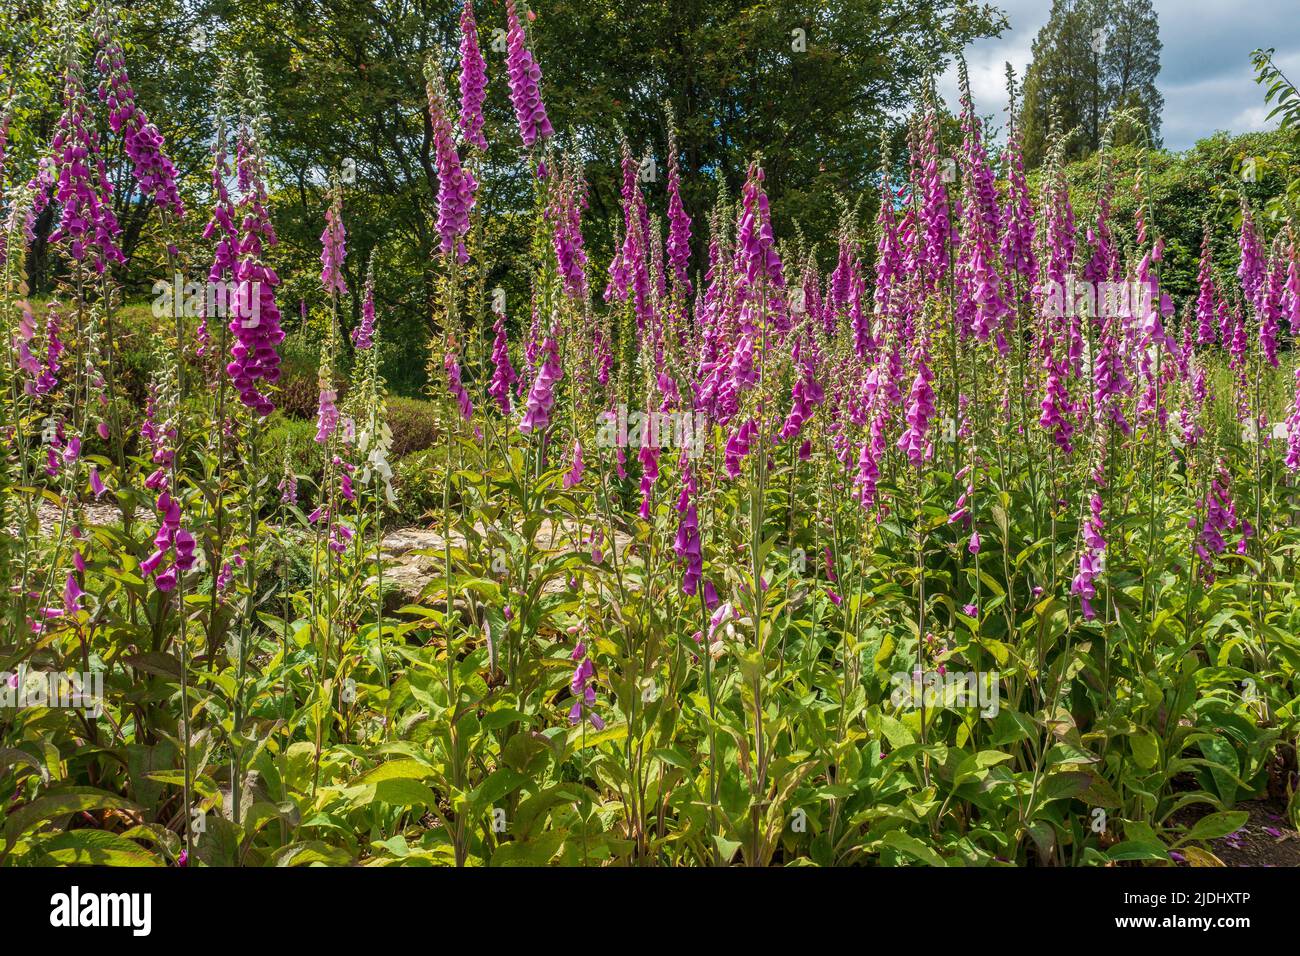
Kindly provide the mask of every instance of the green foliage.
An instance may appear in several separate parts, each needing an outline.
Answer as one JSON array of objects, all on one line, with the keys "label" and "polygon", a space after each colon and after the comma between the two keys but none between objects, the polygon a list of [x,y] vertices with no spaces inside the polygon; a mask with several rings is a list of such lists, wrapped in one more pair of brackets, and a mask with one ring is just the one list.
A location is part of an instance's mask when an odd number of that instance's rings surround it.
[{"label": "green foliage", "polygon": [[[1268,229],[1278,229],[1285,221],[1285,209],[1268,201],[1279,195],[1300,171],[1300,142],[1287,132],[1278,131],[1234,136],[1222,132],[1206,137],[1189,150],[1178,154],[1132,146],[1119,146],[1066,166],[1065,173],[1077,221],[1090,225],[1095,213],[1102,175],[1110,186],[1117,242],[1124,251],[1134,249],[1133,217],[1140,202],[1150,203],[1152,227],[1160,231],[1168,251],[1161,268],[1161,286],[1179,306],[1196,295],[1196,276],[1204,228],[1209,224],[1215,267],[1225,279],[1234,278],[1240,255],[1237,248],[1241,197],[1265,211],[1261,221]],[[1242,170],[1248,159],[1253,161],[1251,178],[1243,178]],[[1139,171],[1146,177],[1141,195],[1136,189]]]},{"label": "green foliage", "polygon": [[393,397],[388,402],[388,421],[393,434],[392,454],[395,459],[400,459],[413,453],[431,448],[439,439],[440,427],[435,403],[417,399]]},{"label": "green foliage", "polygon": [[404,523],[420,525],[428,522],[431,516],[442,507],[445,478],[445,470],[440,463],[446,459],[441,448],[427,448],[407,455],[398,461],[395,468],[395,486],[398,497],[398,520]]},{"label": "green foliage", "polygon": [[291,473],[308,478],[318,485],[324,472],[324,449],[315,439],[317,428],[315,421],[289,417],[281,412],[277,412],[269,419],[261,442],[262,446],[261,455],[262,460],[278,464],[285,461]]},{"label": "green foliage", "polygon": [[[1300,824],[1293,749],[1300,726],[1300,496],[1283,442],[1242,422],[1280,423],[1294,409],[1295,349],[1275,368],[1264,358],[1255,314],[1244,358],[1207,344],[1184,352],[1131,314],[1086,327],[1088,362],[1022,283],[1012,283],[1004,339],[962,331],[978,303],[968,261],[934,281],[911,275],[906,321],[877,312],[865,277],[851,279],[881,343],[861,344],[845,303],[830,323],[778,322],[768,284],[721,266],[726,326],[755,375],[734,368],[735,415],[707,419],[698,447],[611,442],[597,423],[608,408],[660,406],[673,387],[701,389],[700,314],[672,279],[641,330],[632,304],[567,295],[556,273],[545,211],[556,181],[520,171],[499,82],[490,105],[494,143],[463,263],[432,257],[431,169],[416,55],[451,47],[451,10],[394,2],[309,5],[225,0],[223,44],[257,54],[270,80],[281,296],[292,330],[269,419],[236,400],[219,327],[199,357],[189,316],[163,321],[62,252],[50,272],[67,358],[45,384],[46,331],[32,319],[26,256],[10,255],[0,273],[0,325],[33,353],[0,365],[0,574],[0,695],[12,670],[101,674],[100,709],[35,703],[0,707],[0,866],[129,866],[1172,865],[1174,852],[1214,865],[1213,842],[1245,825],[1243,802],[1271,796]],[[593,155],[593,249],[613,214],[612,127],[620,120],[639,146],[652,141],[660,100],[678,96],[690,203],[736,175],[762,144],[780,228],[808,212],[807,240],[833,235],[830,186],[854,193],[875,140],[861,136],[927,67],[997,23],[986,10],[901,3],[674,5],[641,10],[560,1],[531,25],[558,126]],[[1066,170],[1083,229],[1103,182],[1113,182],[1117,253],[1127,271],[1165,236],[1165,284],[1186,300],[1206,215],[1229,295],[1234,203],[1276,199],[1295,159],[1285,138],[1214,139],[1181,157],[1119,144]],[[374,351],[354,361],[342,336],[356,321],[357,296],[319,293],[320,174],[353,155],[362,178],[343,203],[350,227],[350,270],[378,247],[380,339],[399,370],[458,360],[476,408],[464,415],[442,377],[430,401],[384,396]],[[558,373],[529,381],[531,431],[484,399],[486,286],[525,290],[559,356]],[[1043,426],[1042,396],[1059,359],[1074,434],[1068,450]],[[795,436],[782,431],[805,360],[820,394]],[[757,176],[740,219],[767,265]],[[353,378],[340,423],[318,415],[322,364],[327,394]],[[1141,248],[1131,227],[1138,167],[1152,206]],[[596,331],[614,333],[609,383],[597,375]],[[1263,181],[1237,182],[1242,155],[1269,157]],[[48,28],[4,21],[5,36],[49,40]],[[808,50],[786,52],[790,23],[807,23]],[[1118,327],[1110,366],[1090,346]],[[747,454],[735,452],[742,420],[758,431]],[[140,21],[189,8],[141,4]],[[393,466],[399,497],[395,516],[384,485]],[[153,385],[147,416],[132,389]],[[384,523],[418,523],[385,541]],[[205,270],[211,249],[183,250]],[[1267,239],[1284,223],[1261,215]]]}]

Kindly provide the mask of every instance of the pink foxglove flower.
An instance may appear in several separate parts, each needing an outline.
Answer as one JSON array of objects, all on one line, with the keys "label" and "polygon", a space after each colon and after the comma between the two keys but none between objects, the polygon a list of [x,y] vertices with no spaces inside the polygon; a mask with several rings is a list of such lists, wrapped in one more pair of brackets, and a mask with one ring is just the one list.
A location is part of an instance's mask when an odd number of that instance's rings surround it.
[{"label": "pink foxglove flower", "polygon": [[1285,461],[1288,468],[1293,472],[1300,472],[1300,367],[1297,367],[1295,374],[1295,394],[1292,413],[1287,420],[1287,447]]},{"label": "pink foxglove flower", "polygon": [[1095,580],[1103,569],[1106,543],[1102,535],[1104,524],[1102,517],[1102,498],[1095,491],[1090,497],[1090,513],[1084,523],[1084,548],[1080,555],[1078,572],[1072,581],[1071,588],[1072,593],[1079,595],[1084,616],[1088,621],[1097,616],[1091,602],[1097,595]]},{"label": "pink foxglove flower", "polygon": [[364,287],[361,309],[361,320],[357,328],[352,330],[351,337],[354,347],[359,351],[366,351],[372,348],[374,344],[375,320],[373,257],[367,269],[367,274]]},{"label": "pink foxglove flower", "polygon": [[702,575],[703,566],[702,547],[697,508],[693,499],[696,489],[693,471],[688,464],[684,470],[683,485],[676,504],[676,510],[679,515],[679,523],[673,546],[675,555],[684,567],[682,590],[684,594],[692,596],[696,594]]},{"label": "pink foxglove flower", "polygon": [[651,444],[649,433],[651,429],[647,428],[643,434],[643,441],[637,457],[642,465],[642,475],[640,483],[640,489],[642,497],[639,513],[643,520],[650,520],[651,514],[651,500],[654,486],[659,476],[659,467],[660,449],[657,444]]},{"label": "pink foxglove flower", "polygon": [[1053,440],[1063,453],[1068,455],[1074,451],[1071,440],[1074,430],[1071,400],[1065,383],[1067,372],[1064,360],[1055,360],[1049,352],[1043,363],[1046,370],[1045,393],[1041,403],[1042,412],[1039,421],[1039,425],[1050,432]]},{"label": "pink foxglove flower", "polygon": [[937,115],[931,107],[925,111],[917,164],[918,184],[921,199],[920,212],[922,278],[927,290],[934,289],[946,274],[953,235],[950,206],[942,166],[947,167],[949,161],[941,159],[937,143]]},{"label": "pink foxglove flower", "polygon": [[466,142],[473,147],[484,152],[489,148],[482,132],[484,124],[483,105],[486,95],[487,76],[485,63],[480,50],[472,0],[466,0],[459,19],[461,34],[460,50],[461,66],[459,84],[461,101],[459,119],[460,130]]},{"label": "pink foxglove flower", "polygon": [[96,59],[96,66],[103,77],[98,90],[100,99],[109,106],[109,124],[112,130],[123,134],[123,149],[132,164],[134,177],[143,195],[150,198],[178,219],[183,218],[184,210],[177,186],[178,174],[175,166],[165,151],[164,138],[137,102],[126,68],[122,48],[105,23],[101,23],[96,33],[100,49]]},{"label": "pink foxglove flower", "polygon": [[32,214],[39,214],[50,200],[50,188],[60,208],[59,220],[49,237],[50,244],[67,243],[69,257],[83,263],[94,249],[93,267],[101,274],[109,264],[125,264],[125,259],[116,242],[121,229],[112,208],[112,188],[103,156],[100,152],[94,117],[90,110],[82,80],[80,64],[73,59],[65,66],[63,112],[57,123],[51,145],[51,155],[42,161],[37,177],[32,184],[38,191]]},{"label": "pink foxglove flower", "polygon": [[432,126],[436,166],[439,184],[437,201],[438,205],[437,228],[440,239],[440,253],[445,256],[454,256],[460,264],[468,263],[468,257],[463,238],[468,231],[470,210],[474,204],[477,182],[471,173],[463,167],[455,147],[444,82],[438,67],[432,59],[426,64],[427,94],[429,115]]},{"label": "pink foxglove flower", "polygon": [[[6,153],[8,142],[13,109],[13,103],[6,103],[0,115],[0,182],[4,182]],[[0,267],[7,262],[7,244],[8,234],[11,230],[6,223],[6,228],[0,229]],[[15,217],[12,225],[16,226],[17,222],[18,208],[22,203],[15,203],[11,214]]]},{"label": "pink foxglove flower", "polygon": [[935,414],[934,393],[932,385],[933,377],[923,348],[917,356],[917,369],[908,399],[905,417],[908,426],[895,445],[904,452],[913,466],[918,468],[933,456],[933,442],[929,435],[931,420]]},{"label": "pink foxglove flower", "polygon": [[587,260],[581,228],[581,214],[587,203],[581,172],[574,162],[565,163],[564,173],[555,190],[554,201],[547,211],[547,217],[552,223],[552,237],[558,270],[563,280],[565,290],[570,297],[580,302],[586,299],[588,288],[586,272]]},{"label": "pink foxglove flower", "polygon": [[231,349],[232,359],[226,367],[242,403],[264,417],[274,410],[274,404],[260,389],[260,383],[274,384],[280,376],[278,346],[284,339],[274,291],[279,282],[278,274],[264,261],[264,247],[276,244],[276,236],[266,207],[267,195],[263,175],[263,160],[252,132],[244,127],[239,138],[236,164],[239,182],[243,191],[238,206],[241,218],[238,258],[234,273],[237,284],[229,329],[234,339]]},{"label": "pink foxglove flower", "polygon": [[[235,212],[226,182],[231,174],[226,152],[226,137],[224,124],[219,124],[213,154],[211,185],[213,201],[211,216],[202,233],[204,241],[212,241],[216,236],[216,243],[207,279],[212,287],[226,289],[233,278],[238,264],[239,230],[235,222]],[[207,324],[207,297],[205,297],[204,308],[196,333],[198,344],[195,354],[206,355],[210,334]],[[223,303],[227,308],[235,303]]]},{"label": "pink foxglove flower", "polygon": [[106,488],[100,476],[96,466],[92,466],[90,470],[89,481],[91,490],[97,500],[105,493]]},{"label": "pink foxglove flower", "polygon": [[690,243],[692,221],[682,204],[676,140],[674,133],[670,128],[669,133],[668,178],[667,182],[669,231],[666,252],[676,282],[685,297],[692,295],[692,286],[689,276]]},{"label": "pink foxglove flower", "polygon": [[460,369],[456,352],[450,349],[444,356],[444,369],[447,376],[449,392],[456,401],[459,414],[464,421],[468,422],[472,419],[473,407],[469,394],[462,382]]},{"label": "pink foxglove flower", "polygon": [[487,392],[496,402],[502,414],[509,415],[512,407],[511,398],[511,387],[518,381],[518,377],[510,361],[504,315],[499,313],[493,327],[495,335],[492,350],[493,375]]},{"label": "pink foxglove flower", "polygon": [[527,398],[524,416],[519,426],[521,433],[528,434],[536,431],[544,434],[550,423],[550,414],[555,402],[554,388],[563,377],[563,370],[559,363],[558,346],[553,336],[548,336],[542,350],[543,358]]},{"label": "pink foxglove flower", "polygon": [[527,46],[524,30],[520,21],[514,0],[506,0],[507,30],[507,65],[510,95],[524,145],[530,149],[537,141],[551,137],[554,132],[546,113],[539,87],[541,72]]},{"label": "pink foxglove flower", "polygon": [[824,401],[824,391],[817,379],[814,348],[812,338],[795,340],[793,359],[797,374],[792,390],[790,411],[785,420],[779,434],[783,441],[788,441],[800,434],[806,421],[810,418],[815,408]]},{"label": "pink foxglove flower", "polygon": [[346,233],[342,216],[342,201],[341,192],[336,188],[333,192],[330,206],[325,212],[326,226],[321,236],[322,250],[320,259],[322,264],[321,281],[327,295],[345,296],[348,290],[343,275],[343,267],[346,256]]},{"label": "pink foxglove flower", "polygon": [[1283,238],[1280,234],[1274,248],[1272,260],[1267,269],[1259,296],[1258,314],[1259,324],[1259,338],[1265,359],[1274,368],[1279,367],[1278,350],[1278,337],[1280,330],[1280,320],[1284,306],[1287,263],[1284,258]]},{"label": "pink foxglove flower", "polygon": [[571,467],[562,480],[562,484],[565,489],[569,489],[577,485],[583,480],[584,468],[583,451],[579,440],[575,439],[572,452]]},{"label": "pink foxglove flower", "polygon": [[571,659],[578,662],[570,680],[570,691],[574,700],[568,715],[570,723],[576,725],[585,717],[597,731],[605,729],[605,722],[595,710],[596,696],[594,686],[594,667],[584,644],[580,641],[571,655]]},{"label": "pink foxglove flower", "polygon": [[337,392],[326,383],[322,383],[319,394],[318,407],[318,430],[315,436],[315,442],[322,444],[327,443],[336,430],[339,422],[339,412],[336,404],[337,400]]},{"label": "pink foxglove flower", "polygon": [[1213,279],[1210,240],[1210,230],[1207,222],[1203,237],[1200,261],[1197,274],[1198,286],[1198,296],[1196,302],[1197,334],[1197,344],[1204,346],[1211,345],[1216,341],[1215,310],[1216,292]]},{"label": "pink foxglove flower", "polygon": [[75,614],[80,608],[80,603],[86,592],[80,586],[74,574],[70,573],[66,577],[63,597],[64,605],[64,613],[70,615]]},{"label": "pink foxglove flower", "polygon": [[[1230,476],[1226,468],[1220,465],[1218,474],[1212,481],[1209,490],[1202,501],[1203,517],[1200,522],[1195,550],[1202,563],[1202,575],[1208,583],[1214,580],[1213,557],[1222,553],[1228,548],[1223,534],[1237,531],[1241,525],[1236,512],[1231,490]],[[1189,520],[1189,528],[1197,531],[1197,518]]]},{"label": "pink foxglove flower", "polygon": [[1258,237],[1249,205],[1243,197],[1241,205],[1242,220],[1239,235],[1240,264],[1238,270],[1238,275],[1247,302],[1252,306],[1258,307],[1266,270],[1265,256]]},{"label": "pink foxglove flower", "polygon": [[1031,283],[1037,278],[1038,266],[1034,255],[1035,225],[1025,176],[1021,129],[1017,125],[1010,133],[1007,146],[1008,184],[1007,204],[1003,212],[1004,231],[1001,246],[1003,260],[1009,269],[1019,274],[1026,283]]},{"label": "pink foxglove flower", "polygon": [[608,268],[609,280],[604,295],[605,300],[626,301],[630,293],[633,298],[638,332],[644,335],[654,322],[655,314],[651,300],[651,282],[647,259],[649,252],[650,221],[644,197],[641,192],[638,179],[638,167],[632,156],[628,143],[624,140],[621,144],[621,166],[623,177],[621,193],[624,216],[622,240]]}]

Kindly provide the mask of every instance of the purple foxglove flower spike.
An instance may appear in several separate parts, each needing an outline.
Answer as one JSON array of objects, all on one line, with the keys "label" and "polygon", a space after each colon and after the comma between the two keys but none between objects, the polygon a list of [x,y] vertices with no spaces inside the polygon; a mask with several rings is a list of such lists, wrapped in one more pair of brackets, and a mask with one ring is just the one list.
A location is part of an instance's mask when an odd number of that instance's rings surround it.
[{"label": "purple foxglove flower spike", "polygon": [[510,361],[504,315],[499,313],[493,327],[495,335],[491,356],[494,369],[488,393],[496,402],[502,414],[509,415],[512,409],[510,389],[518,381],[518,377]]},{"label": "purple foxglove flower spike", "polygon": [[563,370],[559,362],[558,346],[553,336],[548,336],[543,349],[543,359],[527,398],[525,413],[518,429],[526,435],[536,430],[544,434],[550,423],[550,413],[555,401],[554,390],[555,386],[563,377]]},{"label": "purple foxglove flower spike", "polygon": [[373,255],[368,265],[361,307],[361,320],[358,326],[352,331],[351,336],[354,347],[359,351],[367,351],[374,346],[375,315],[373,260]]},{"label": "purple foxglove flower spike", "polygon": [[437,227],[440,239],[440,253],[445,256],[454,255],[460,264],[468,263],[468,256],[462,237],[469,231],[470,210],[474,206],[477,183],[473,175],[463,168],[455,148],[452,125],[448,112],[445,85],[438,66],[431,58],[426,65],[428,110],[433,132],[436,167],[439,181]]},{"label": "purple foxglove flower spike", "polygon": [[692,222],[683,205],[680,193],[680,180],[676,140],[670,115],[668,142],[668,178],[667,182],[669,227],[667,247],[667,255],[677,285],[688,298],[692,293],[692,284],[689,278],[690,239]]},{"label": "purple foxglove flower spike", "polygon": [[264,162],[252,131],[246,125],[240,129],[236,162],[237,176],[242,193],[238,206],[241,220],[236,262],[233,278],[237,284],[228,328],[232,334],[231,360],[226,367],[242,403],[264,418],[274,410],[274,403],[259,389],[259,382],[274,384],[280,377],[280,359],[276,348],[284,339],[274,291],[279,282],[278,274],[263,261],[264,247],[276,245],[276,236],[266,205],[268,200],[264,177]]},{"label": "purple foxglove flower spike", "polygon": [[1072,581],[1071,592],[1079,595],[1083,613],[1086,619],[1091,620],[1096,616],[1091,603],[1097,596],[1095,580],[1102,570],[1105,551],[1107,544],[1102,535],[1104,528],[1102,513],[1103,503],[1100,495],[1094,491],[1090,499],[1090,513],[1084,524],[1084,549],[1080,555],[1078,572]]},{"label": "purple foxglove flower spike", "polygon": [[343,275],[343,267],[346,256],[346,233],[342,216],[342,197],[340,189],[336,186],[332,191],[331,203],[325,214],[326,226],[321,236],[322,250],[320,259],[322,264],[321,283],[327,295],[346,296],[347,288]]},{"label": "purple foxglove flower spike", "polygon": [[562,484],[565,489],[569,489],[579,484],[583,478],[584,466],[582,448],[579,440],[575,438],[573,449],[570,469],[562,479]]},{"label": "purple foxglove flower spike", "polygon": [[1197,277],[1198,283],[1198,296],[1196,301],[1197,333],[1197,344],[1205,346],[1214,344],[1216,337],[1215,312],[1216,292],[1213,279],[1210,240],[1210,230],[1207,222],[1204,230],[1200,260]]},{"label": "purple foxglove flower spike", "polygon": [[444,367],[447,377],[449,391],[456,401],[459,413],[462,419],[467,422],[471,421],[473,413],[473,406],[468,392],[462,383],[460,369],[455,349],[449,349],[445,355],[444,362]]},{"label": "purple foxglove flower spike", "polygon": [[96,37],[99,47],[95,65],[104,78],[99,85],[99,98],[109,106],[109,124],[113,131],[123,133],[123,149],[132,164],[133,174],[142,194],[179,219],[184,218],[185,212],[177,186],[178,172],[165,150],[164,138],[143,110],[138,106],[126,68],[123,50],[105,20],[100,21]]},{"label": "purple foxglove flower spike", "polygon": [[541,98],[539,86],[541,78],[541,71],[528,48],[525,35],[514,0],[506,0],[507,30],[507,66],[510,94],[524,145],[529,149],[539,140],[544,140],[554,133]]},{"label": "purple foxglove flower spike", "polygon": [[460,16],[461,41],[460,46],[461,68],[459,83],[461,100],[459,124],[462,135],[468,144],[485,153],[489,146],[482,132],[484,124],[483,105],[485,100],[487,83],[486,66],[480,50],[472,0],[466,0]]}]

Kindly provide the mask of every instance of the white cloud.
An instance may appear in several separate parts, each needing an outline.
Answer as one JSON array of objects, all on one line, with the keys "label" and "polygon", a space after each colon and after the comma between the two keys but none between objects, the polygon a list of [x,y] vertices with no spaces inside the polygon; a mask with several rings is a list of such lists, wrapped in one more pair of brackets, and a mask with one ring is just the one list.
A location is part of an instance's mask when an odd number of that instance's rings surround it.
[{"label": "white cloud", "polygon": [[[1255,83],[1249,56],[1258,47],[1276,48],[1275,63],[1300,83],[1300,20],[1293,0],[1250,0],[1249,4],[1224,0],[1155,0],[1163,47],[1157,84],[1165,98],[1162,135],[1167,148],[1180,150],[1220,129],[1236,133],[1267,129],[1276,125],[1265,120],[1270,108],[1263,103],[1264,89]],[[1000,4],[1011,24],[1001,37],[978,41],[965,51],[977,111],[1002,122],[1006,104],[1004,63],[1010,62],[1022,78],[1031,58],[1032,42],[1050,13],[1050,0],[1005,0]],[[938,82],[939,91],[950,108],[956,109],[958,96],[957,68],[954,64]]]}]

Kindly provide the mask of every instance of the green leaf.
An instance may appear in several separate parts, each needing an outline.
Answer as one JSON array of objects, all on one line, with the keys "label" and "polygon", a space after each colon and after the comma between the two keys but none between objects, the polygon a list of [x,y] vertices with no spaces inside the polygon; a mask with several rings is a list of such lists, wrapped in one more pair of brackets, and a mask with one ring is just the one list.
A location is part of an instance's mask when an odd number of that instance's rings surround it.
[{"label": "green leaf", "polygon": [[1238,830],[1247,823],[1250,814],[1245,811],[1227,811],[1212,813],[1202,818],[1195,823],[1184,839],[1194,841],[1206,841],[1223,837]]},{"label": "green leaf", "polygon": [[400,779],[415,780],[423,780],[433,775],[433,770],[418,760],[407,758],[388,761],[364,773],[353,781],[353,785],[362,784],[376,784],[383,781]]},{"label": "green leaf", "polygon": [[967,781],[981,778],[987,769],[1012,758],[1012,754],[1006,752],[991,750],[985,750],[977,753],[968,755],[962,759],[953,782],[954,789],[960,786]]},{"label": "green leaf", "polygon": [[[401,777],[394,777],[363,788],[369,793],[369,799],[365,799],[364,803],[390,804],[392,806],[433,806],[439,802],[433,791],[417,780]],[[357,806],[362,805],[353,800],[352,805]]]},{"label": "green leaf", "polygon": [[507,842],[499,847],[492,853],[491,866],[546,866],[560,848],[569,833],[566,829],[558,828],[545,832],[533,840]]},{"label": "green leaf", "polygon": [[1106,854],[1108,858],[1115,861],[1156,860],[1168,860],[1168,853],[1162,845],[1132,840],[1128,840],[1114,845]]},{"label": "green leaf", "polygon": [[741,847],[741,842],[729,839],[720,834],[715,834],[713,838],[719,853],[719,859],[725,863],[729,863],[734,857],[736,853]]},{"label": "green leaf", "polygon": [[504,797],[529,781],[528,777],[508,767],[501,767],[494,771],[470,796],[470,805],[478,811],[494,805]]},{"label": "green leaf", "polygon": [[96,809],[125,809],[141,811],[141,807],[126,798],[106,791],[85,787],[77,787],[54,793],[48,793],[14,812],[5,822],[5,855],[9,852],[20,837],[37,823],[78,812]]},{"label": "green leaf", "polygon": [[1152,735],[1146,732],[1137,732],[1130,735],[1130,742],[1135,762],[1143,769],[1149,770],[1154,768],[1158,761],[1158,751],[1159,747],[1157,739]]},{"label": "green leaf", "polygon": [[84,829],[70,831],[59,834],[41,844],[40,849],[55,862],[61,865],[127,867],[157,867],[162,865],[155,856],[135,843],[116,834],[105,831]]},{"label": "green leaf", "polygon": [[326,866],[343,866],[352,863],[352,858],[345,850],[327,844],[321,841],[308,841],[284,847],[275,854],[275,864],[282,867],[319,865]]},{"label": "green leaf", "polygon": [[946,867],[946,862],[935,851],[925,844],[900,830],[890,830],[884,836],[881,841],[883,845],[890,847],[929,866]]}]

